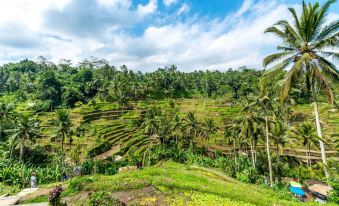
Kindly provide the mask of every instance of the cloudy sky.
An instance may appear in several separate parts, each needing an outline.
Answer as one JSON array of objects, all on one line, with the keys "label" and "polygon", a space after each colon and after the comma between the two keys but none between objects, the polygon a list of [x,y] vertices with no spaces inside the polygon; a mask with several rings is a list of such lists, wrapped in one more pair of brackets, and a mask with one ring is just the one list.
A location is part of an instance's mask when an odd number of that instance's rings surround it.
[{"label": "cloudy sky", "polygon": [[[26,58],[35,60],[39,56],[43,56],[56,63],[62,58],[69,59],[75,64],[82,59],[92,56],[105,59],[117,66],[125,64],[131,69],[145,71],[151,71],[163,66],[175,64],[183,71],[191,71],[197,69],[216,69],[223,70],[231,67],[236,68],[244,65],[260,69],[262,58],[267,54],[274,51],[279,41],[271,35],[262,33],[266,28],[281,19],[291,19],[287,9],[289,7],[300,8],[301,0],[0,0],[0,64],[12,61],[19,61]],[[335,3],[330,10],[329,19],[338,18],[339,8],[339,3]],[[320,4],[326,0],[319,0]]]}]

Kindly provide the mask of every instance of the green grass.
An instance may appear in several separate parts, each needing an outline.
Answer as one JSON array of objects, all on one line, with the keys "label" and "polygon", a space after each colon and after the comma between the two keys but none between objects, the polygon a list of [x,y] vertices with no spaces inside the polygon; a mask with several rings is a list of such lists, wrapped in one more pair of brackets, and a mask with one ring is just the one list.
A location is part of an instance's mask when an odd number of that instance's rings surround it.
[{"label": "green grass", "polygon": [[39,196],[35,198],[19,203],[21,204],[30,204],[37,203],[48,202],[48,195],[41,195],[43,196]]},{"label": "green grass", "polygon": [[[90,191],[91,190],[112,192],[117,191],[128,191],[134,189],[141,189],[145,187],[152,186],[158,189],[160,193],[166,196],[166,200],[172,205],[222,205],[249,206],[253,205],[264,206],[297,206],[305,205],[292,198],[288,193],[281,191],[275,191],[260,185],[245,184],[228,177],[217,171],[210,169],[198,167],[182,165],[169,161],[157,166],[147,167],[139,171],[134,171],[126,173],[122,173],[112,176],[97,175],[93,176],[83,177],[84,185],[82,190]],[[317,205],[316,203],[307,203],[308,206]]]}]

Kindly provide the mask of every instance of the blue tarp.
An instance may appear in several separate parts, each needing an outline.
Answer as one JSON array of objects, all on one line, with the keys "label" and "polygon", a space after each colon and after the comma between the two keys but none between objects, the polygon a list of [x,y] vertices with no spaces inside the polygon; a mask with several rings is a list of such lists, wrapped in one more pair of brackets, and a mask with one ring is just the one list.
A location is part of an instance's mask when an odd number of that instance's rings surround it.
[{"label": "blue tarp", "polygon": [[289,189],[292,193],[303,196],[304,194],[305,196],[305,193],[301,188],[295,187],[290,186]]}]

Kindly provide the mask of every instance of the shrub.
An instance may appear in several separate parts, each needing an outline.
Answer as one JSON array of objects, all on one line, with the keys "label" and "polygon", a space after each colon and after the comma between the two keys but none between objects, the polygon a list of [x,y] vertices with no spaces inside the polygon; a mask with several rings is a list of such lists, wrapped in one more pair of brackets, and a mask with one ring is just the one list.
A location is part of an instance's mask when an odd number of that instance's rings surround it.
[{"label": "shrub", "polygon": [[105,192],[96,192],[92,194],[91,193],[88,205],[91,206],[125,206],[125,204],[118,200],[112,197],[109,193]]},{"label": "shrub", "polygon": [[61,195],[61,194],[63,190],[61,186],[56,186],[50,193],[49,197],[49,201],[50,205],[55,206],[59,206],[63,204],[60,203]]},{"label": "shrub", "polygon": [[339,204],[339,182],[337,181],[335,181],[330,184],[332,187],[332,189],[330,193],[328,198],[329,202],[333,202],[334,203]]}]

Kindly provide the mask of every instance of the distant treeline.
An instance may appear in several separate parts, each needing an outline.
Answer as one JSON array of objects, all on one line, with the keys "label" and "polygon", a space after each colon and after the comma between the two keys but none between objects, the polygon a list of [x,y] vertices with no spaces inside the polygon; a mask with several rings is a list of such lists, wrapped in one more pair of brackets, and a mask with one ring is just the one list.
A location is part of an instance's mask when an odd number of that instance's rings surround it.
[{"label": "distant treeline", "polygon": [[[196,71],[187,73],[179,71],[176,66],[165,67],[149,73],[136,72],[129,69],[124,65],[118,68],[109,64],[107,61],[94,59],[81,61],[77,66],[72,66],[69,60],[63,60],[56,64],[47,61],[43,57],[40,60],[36,62],[28,60],[24,60],[18,63],[9,63],[0,67],[0,93],[2,96],[14,95],[13,100],[24,101],[28,100],[33,101],[39,109],[44,110],[61,106],[70,107],[74,107],[76,102],[87,103],[95,97],[105,101],[118,101],[123,104],[129,101],[150,99],[206,97],[209,98],[225,98],[230,101],[235,101],[250,94],[259,92],[259,79],[264,71],[243,67],[236,70],[230,69],[226,71]],[[300,100],[307,94],[299,90],[296,95]]]}]

